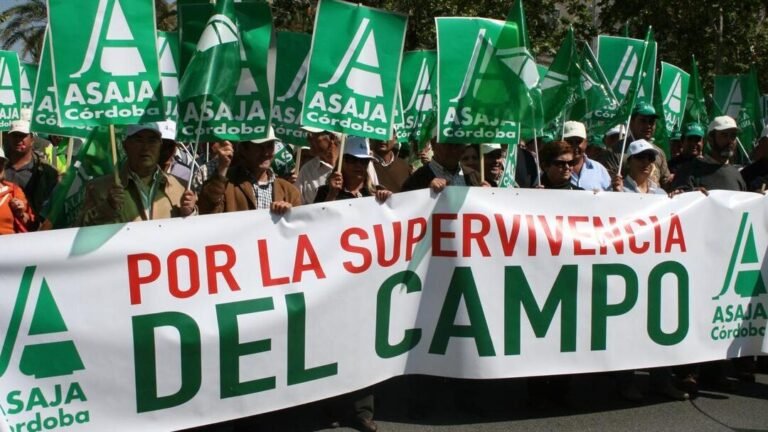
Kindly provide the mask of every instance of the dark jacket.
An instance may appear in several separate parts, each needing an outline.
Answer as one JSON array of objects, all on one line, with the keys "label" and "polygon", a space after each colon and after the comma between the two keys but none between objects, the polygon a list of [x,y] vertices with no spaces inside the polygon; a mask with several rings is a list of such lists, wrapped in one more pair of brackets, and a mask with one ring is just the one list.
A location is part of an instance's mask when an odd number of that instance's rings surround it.
[{"label": "dark jacket", "polygon": [[[404,192],[412,190],[424,189],[429,187],[432,181],[436,176],[428,164],[416,170],[403,184],[401,191]],[[478,172],[464,166],[463,170],[465,181],[468,186],[482,186],[482,181]]]}]

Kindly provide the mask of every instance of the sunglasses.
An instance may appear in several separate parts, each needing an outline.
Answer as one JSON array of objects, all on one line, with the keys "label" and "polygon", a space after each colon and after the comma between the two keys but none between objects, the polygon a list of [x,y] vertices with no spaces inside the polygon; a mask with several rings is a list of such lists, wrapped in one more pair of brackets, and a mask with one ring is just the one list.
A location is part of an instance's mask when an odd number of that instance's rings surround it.
[{"label": "sunglasses", "polygon": [[552,166],[562,169],[566,167],[573,167],[577,164],[577,160],[571,160],[567,161],[563,160],[553,160],[551,163]]}]

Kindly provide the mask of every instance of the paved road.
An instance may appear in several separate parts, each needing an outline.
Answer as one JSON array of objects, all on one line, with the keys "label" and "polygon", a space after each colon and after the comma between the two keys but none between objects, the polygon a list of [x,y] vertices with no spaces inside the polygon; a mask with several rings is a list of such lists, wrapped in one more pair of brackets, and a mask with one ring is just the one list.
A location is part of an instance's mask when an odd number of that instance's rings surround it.
[{"label": "paved road", "polygon": [[[532,404],[529,398],[525,379],[515,380],[455,384],[437,381],[430,387],[428,395],[434,406],[428,416],[417,421],[408,416],[407,396],[409,387],[402,377],[380,384],[375,389],[377,407],[376,420],[381,431],[402,432],[519,431],[625,431],[768,432],[768,374],[758,374],[756,383],[740,383],[736,391],[728,393],[704,390],[693,400],[682,402],[673,402],[656,395],[649,395],[643,403],[636,404],[625,401],[618,396],[614,380],[609,375],[581,375],[574,378],[564,400],[557,402],[543,400]],[[224,431],[291,431],[304,432],[319,431],[350,432],[355,430],[347,427],[328,430],[323,408],[317,403],[265,415],[220,429]],[[482,412],[466,412],[455,399],[456,387],[482,405]],[[638,373],[641,390],[648,391],[648,374]]]}]

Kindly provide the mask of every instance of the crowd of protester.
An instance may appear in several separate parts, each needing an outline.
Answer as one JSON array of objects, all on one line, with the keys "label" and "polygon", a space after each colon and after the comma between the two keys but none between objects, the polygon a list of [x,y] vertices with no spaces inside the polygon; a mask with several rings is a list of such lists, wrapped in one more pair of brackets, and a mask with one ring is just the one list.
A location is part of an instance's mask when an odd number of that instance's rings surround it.
[{"label": "crowd of protester", "polygon": [[[684,124],[680,138],[669,143],[670,159],[653,140],[658,115],[651,105],[640,103],[634,108],[627,131],[622,124],[609,130],[599,143],[589,143],[585,124],[571,121],[564,123],[560,140],[545,136],[520,143],[516,150],[500,144],[460,145],[432,141],[417,149],[399,145],[394,138],[388,141],[343,136],[335,132],[306,127],[308,147],[296,147],[294,158],[303,161],[298,169],[276,172],[274,162],[276,147],[283,145],[271,129],[267,138],[238,142],[220,141],[199,146],[203,154],[193,156],[187,147],[175,141],[175,125],[166,122],[127,126],[121,141],[127,159],[117,174],[93,179],[87,184],[77,226],[84,226],[238,211],[267,210],[282,216],[296,206],[368,196],[384,202],[394,193],[429,188],[436,194],[452,186],[498,187],[506,170],[507,152],[517,150],[514,178],[514,187],[661,194],[672,196],[681,192],[720,190],[765,192],[768,176],[768,127],[762,134],[750,155],[737,143],[738,127],[734,119],[722,115],[708,124]],[[30,232],[44,226],[44,209],[53,193],[61,174],[61,161],[50,148],[59,137],[41,137],[31,133],[29,120],[17,120],[4,136],[0,157],[0,234]],[[735,369],[722,362],[678,369],[658,368],[651,371],[652,390],[670,399],[685,400],[698,390],[698,380],[706,371],[715,385],[729,387],[735,383],[726,376],[735,372],[740,379],[753,380],[753,363],[740,361]],[[333,412],[352,412],[353,424],[361,430],[374,431],[372,392],[368,389],[335,401]],[[529,386],[534,395],[560,395],[568,385],[568,377],[532,379]],[[634,373],[614,373],[620,396],[637,402],[643,398],[633,380]],[[458,386],[456,391],[463,397],[462,406],[471,407],[471,393]],[[423,415],[423,401],[414,400],[413,416]],[[421,383],[413,385],[415,396]]]}]

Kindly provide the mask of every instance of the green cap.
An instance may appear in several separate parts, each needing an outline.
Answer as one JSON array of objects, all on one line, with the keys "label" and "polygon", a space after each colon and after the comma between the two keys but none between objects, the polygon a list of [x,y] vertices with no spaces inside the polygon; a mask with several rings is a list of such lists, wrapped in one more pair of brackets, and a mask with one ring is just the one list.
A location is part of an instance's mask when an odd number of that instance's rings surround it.
[{"label": "green cap", "polygon": [[639,101],[635,106],[632,112],[632,116],[639,115],[655,117],[658,117],[655,108],[650,104],[644,101]]},{"label": "green cap", "polygon": [[703,125],[693,122],[695,123],[688,123],[684,125],[682,133],[682,137],[693,136],[705,137],[705,130]]}]

